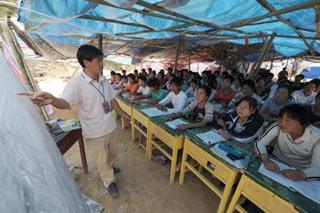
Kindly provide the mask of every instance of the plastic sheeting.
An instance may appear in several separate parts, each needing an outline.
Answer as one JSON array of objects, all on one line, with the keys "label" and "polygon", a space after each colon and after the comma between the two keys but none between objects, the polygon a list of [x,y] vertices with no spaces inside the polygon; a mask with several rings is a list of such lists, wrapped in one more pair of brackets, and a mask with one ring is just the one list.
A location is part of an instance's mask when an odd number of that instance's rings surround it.
[{"label": "plastic sheeting", "polygon": [[0,159],[0,178],[2,182],[0,189],[0,206],[1,212],[72,212],[79,213],[90,212],[89,208],[77,187],[54,141],[48,132],[42,119],[34,106],[28,98],[18,96],[17,93],[26,90],[20,81],[5,59],[2,47],[0,49],[0,76],[1,80],[0,89],[1,93],[0,97],[0,120],[1,124],[0,133],[0,148],[1,152]]},{"label": "plastic sheeting", "polygon": [[[111,41],[105,41],[109,44],[107,54],[125,54],[137,58],[142,58],[139,52],[143,52],[144,45],[130,47],[130,42],[141,39],[146,42],[152,39],[173,39],[176,43],[181,33],[185,34],[187,41],[189,38],[196,39],[214,32],[214,27],[200,24],[189,26],[183,25],[194,20],[205,22],[214,25],[225,26],[238,21],[263,15],[269,12],[255,0],[215,0],[211,1],[203,0],[144,0],[148,3],[155,3],[181,15],[177,20],[168,19],[145,15],[126,10],[126,8],[140,10],[145,12],[151,10],[140,5],[138,0],[108,0],[100,1],[113,5],[112,7],[83,0],[68,0],[64,1],[56,0],[47,1],[27,0],[20,1],[19,20],[24,23],[29,34],[35,41],[39,41],[39,37],[66,56],[74,55],[74,50],[68,53],[66,45],[75,46],[92,41],[98,33],[107,35],[110,40],[120,40],[122,44],[117,44]],[[215,36],[219,41],[219,36],[238,36],[242,38],[222,40],[244,45],[245,41],[244,36],[256,35],[262,32],[268,34],[277,33],[278,37],[274,38],[273,45],[277,53],[286,56],[294,56],[308,52],[308,47],[298,36],[294,30],[274,17],[263,19],[245,26],[234,28],[244,33],[224,30],[215,31]],[[282,16],[291,23],[294,27],[298,28],[303,36],[312,37],[316,36],[315,27],[315,8],[310,8],[282,14]],[[308,2],[307,0],[267,0],[276,10]],[[123,23],[105,22],[79,18],[83,15],[101,17],[140,25],[136,26],[131,26]],[[306,39],[306,41],[316,52],[320,52],[319,40]],[[250,44],[263,42],[262,38],[248,38]],[[174,17],[167,14],[152,10],[153,13]],[[124,46],[129,47],[125,52],[117,51]],[[173,31],[172,27],[180,26],[179,31]],[[154,49],[149,51],[154,53],[162,50]],[[297,38],[285,38],[280,36],[289,36]],[[76,36],[83,36],[81,39]]]}]

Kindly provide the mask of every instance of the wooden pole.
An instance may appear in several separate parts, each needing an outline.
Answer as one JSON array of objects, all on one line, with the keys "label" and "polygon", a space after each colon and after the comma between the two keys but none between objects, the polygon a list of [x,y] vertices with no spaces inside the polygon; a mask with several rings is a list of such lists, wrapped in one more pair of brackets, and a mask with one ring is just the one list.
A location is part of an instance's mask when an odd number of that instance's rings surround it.
[{"label": "wooden pole", "polygon": [[276,34],[274,32],[270,39],[266,41],[261,54],[259,58],[256,62],[253,68],[253,70],[250,75],[251,80],[252,78],[254,81],[259,71],[261,65],[267,55],[269,51],[272,46],[272,43],[274,39]]},{"label": "wooden pole", "polygon": [[[307,42],[304,36],[299,29],[296,28],[291,22],[284,18],[280,15],[275,15],[276,18],[280,21],[285,24],[290,28],[296,32],[299,37],[304,43],[307,47],[311,55],[315,55],[313,47]],[[264,0],[257,0],[258,3],[265,8],[270,12],[273,12],[277,10],[268,2],[269,1]],[[320,1],[318,1],[319,3],[320,5]]]},{"label": "wooden pole", "polygon": [[189,50],[189,58],[188,62],[189,72],[191,71],[191,52]]},{"label": "wooden pole", "polygon": [[181,47],[183,36],[184,35],[181,35],[179,41],[178,45],[177,50],[175,61],[174,70],[173,68],[174,72],[177,72],[177,69],[178,61],[180,53]]},{"label": "wooden pole", "polygon": [[238,27],[247,25],[254,22],[275,16],[283,14],[294,11],[310,8],[316,6],[316,5],[320,5],[320,1],[318,0],[313,0],[305,3],[300,4],[285,8],[268,13],[264,15],[259,16],[252,18],[244,19],[246,20],[237,21],[227,25],[227,26],[232,27]]}]

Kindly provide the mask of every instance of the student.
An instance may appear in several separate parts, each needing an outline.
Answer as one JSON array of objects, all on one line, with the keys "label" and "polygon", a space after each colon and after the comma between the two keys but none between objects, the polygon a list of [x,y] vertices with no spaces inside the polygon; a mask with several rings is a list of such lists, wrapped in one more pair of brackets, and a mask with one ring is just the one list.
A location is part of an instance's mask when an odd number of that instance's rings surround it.
[{"label": "student", "polygon": [[117,84],[116,84],[114,88],[118,90],[121,90],[119,89],[123,90],[127,85],[128,81],[127,76],[123,75],[122,74],[120,82]]},{"label": "student", "polygon": [[111,163],[114,159],[116,152],[117,142],[113,138],[113,133],[117,126],[115,118],[112,113],[112,109],[116,110],[120,116],[127,120],[127,116],[120,108],[115,98],[116,93],[106,78],[101,73],[103,69],[103,53],[95,47],[90,45],[82,45],[77,52],[77,57],[78,61],[83,68],[83,71],[70,79],[63,92],[63,98],[58,98],[47,92],[31,93],[21,93],[21,95],[29,95],[34,104],[42,105],[46,105],[50,104],[59,109],[70,109],[75,106],[79,111],[83,134],[87,143],[93,146],[95,155],[94,156],[97,167],[104,185],[108,190],[109,194],[115,199],[118,195],[118,189],[114,174],[114,169]]},{"label": "student", "polygon": [[109,80],[111,85],[114,85],[116,81],[116,72],[112,70],[110,73],[111,76]]},{"label": "student", "polygon": [[315,103],[309,106],[308,108],[311,116],[310,117],[311,124],[319,128],[320,128],[320,91],[315,97]]},{"label": "student", "polygon": [[285,106],[290,104],[294,103],[290,98],[290,91],[288,87],[284,85],[280,85],[277,89],[275,94],[273,98],[269,98],[265,101],[260,110],[260,114],[264,117],[265,120],[269,122],[273,122],[277,120],[278,119],[280,110]]},{"label": "student", "polygon": [[145,96],[143,97],[147,97],[150,91],[150,89],[147,85],[147,78],[143,75],[139,75],[138,77],[138,81],[139,89],[137,90],[137,94],[140,95]]},{"label": "student", "polygon": [[[315,178],[320,178],[320,133],[319,129],[311,125],[310,124],[310,119],[308,111],[303,106],[296,104],[291,104],[281,109],[280,114],[280,119],[278,123],[274,123],[270,127],[256,143],[256,150],[259,155],[262,162],[268,170],[281,173],[284,176],[294,181],[301,180],[305,180]],[[276,142],[273,148],[272,154],[279,160],[294,168],[280,171],[276,163],[270,160],[267,151],[267,146],[276,139]]]},{"label": "student", "polygon": [[302,74],[298,74],[300,75],[295,76],[295,79],[293,83],[293,91],[302,89],[303,85],[303,83],[301,82],[304,78],[304,75]]},{"label": "student", "polygon": [[194,101],[190,104],[181,112],[176,113],[171,115],[168,115],[166,120],[172,120],[179,117],[186,116],[187,114],[191,114],[192,120],[196,121],[195,122],[188,124],[179,125],[177,128],[181,130],[185,129],[194,128],[205,127],[205,126],[213,121],[213,108],[212,104],[208,102],[208,97],[210,96],[211,90],[210,88],[206,86],[201,85],[196,89],[197,94],[196,96],[196,100]]},{"label": "student", "polygon": [[157,78],[159,81],[161,86],[164,86],[166,82],[166,79],[164,77],[164,70],[162,70],[157,74]]},{"label": "student", "polygon": [[148,80],[147,81],[147,85],[150,89],[150,91],[147,97],[150,101],[148,102],[151,104],[156,104],[167,96],[167,94],[168,94],[166,90],[160,89],[160,83],[158,79],[156,78],[152,78]]},{"label": "student", "polygon": [[235,97],[229,102],[228,107],[234,107],[237,102],[243,97],[247,96],[248,97],[253,97],[258,103],[258,105],[261,105],[263,102],[262,98],[254,93],[255,85],[253,81],[251,80],[245,80],[244,82],[243,80],[241,87],[241,91],[235,95]]},{"label": "student", "polygon": [[138,79],[139,75],[137,68],[136,70],[135,68],[134,73],[135,79]]},{"label": "student", "polygon": [[239,77],[235,78],[235,79],[231,86],[231,89],[237,93],[241,91],[241,87],[243,79],[242,77]]},{"label": "student", "polygon": [[115,81],[113,85],[114,89],[118,89],[121,88],[122,84],[121,79],[121,74],[120,73],[116,73],[115,80]]},{"label": "student", "polygon": [[[170,84],[170,88],[171,92],[163,99],[157,104],[157,106],[160,110],[167,111],[170,113],[176,113],[182,111],[186,106],[188,102],[187,96],[184,92],[180,90],[181,82],[182,81],[178,78],[175,78],[171,80]],[[165,105],[170,104],[170,102],[173,106],[173,108],[166,108]]]},{"label": "student", "polygon": [[258,78],[257,78],[256,82],[256,86],[255,90],[256,94],[262,98],[262,100],[266,100],[268,97],[270,92],[270,88],[268,88],[267,89],[265,80],[262,76]]},{"label": "student", "polygon": [[126,86],[123,90],[123,92],[128,92],[129,94],[133,94],[137,92],[139,88],[139,86],[135,78],[135,75],[131,73],[129,75],[128,73],[127,79],[128,77],[128,82]]},{"label": "student", "polygon": [[241,143],[248,143],[254,141],[261,132],[263,128],[263,119],[257,111],[257,102],[254,98],[250,97],[243,97],[236,105],[236,110],[229,113],[222,119],[217,119],[218,129],[219,133],[226,139],[230,139],[232,138],[237,141]]},{"label": "student", "polygon": [[235,92],[231,89],[232,77],[230,76],[225,76],[223,79],[223,88],[217,91],[217,92],[214,98],[214,101],[220,104],[223,104],[224,106],[228,106],[229,102],[234,98],[235,94]]},{"label": "student", "polygon": [[317,84],[313,81],[309,81],[303,88],[304,89],[298,90],[292,93],[292,96],[295,102],[299,104],[303,104],[308,105],[312,104],[314,100],[316,88],[317,88]]},{"label": "student", "polygon": [[196,79],[192,79],[190,83],[190,85],[188,89],[185,91],[187,92],[185,92],[188,97],[188,102],[191,102],[195,100],[197,92],[198,82]]}]

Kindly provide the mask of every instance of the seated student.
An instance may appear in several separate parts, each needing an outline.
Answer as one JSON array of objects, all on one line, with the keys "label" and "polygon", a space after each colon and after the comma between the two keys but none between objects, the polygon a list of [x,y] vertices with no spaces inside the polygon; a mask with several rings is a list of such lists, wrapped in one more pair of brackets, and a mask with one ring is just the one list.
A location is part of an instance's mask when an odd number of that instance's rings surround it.
[{"label": "seated student", "polygon": [[271,98],[273,98],[277,90],[278,86],[284,85],[290,88],[291,88],[291,84],[292,82],[286,79],[278,79],[277,83],[273,85],[270,89],[270,90],[269,94],[268,99]]},{"label": "seated student", "polygon": [[229,113],[222,119],[217,119],[218,129],[219,133],[226,139],[230,139],[232,138],[237,141],[241,143],[248,143],[254,141],[261,132],[263,128],[263,119],[257,111],[257,102],[254,98],[250,97],[243,97],[236,105],[236,110]]},{"label": "seated student", "polygon": [[223,104],[224,106],[228,106],[229,102],[234,98],[235,94],[235,92],[231,89],[232,77],[228,75],[226,75],[223,79],[223,88],[217,91],[217,92],[214,98],[214,101],[220,104]]},{"label": "seated student", "polygon": [[303,85],[303,83],[301,82],[304,78],[304,75],[302,74],[300,74],[296,76],[295,77],[293,84],[293,91],[302,89]]},{"label": "seated student", "polygon": [[195,100],[197,91],[198,83],[199,82],[195,79],[192,79],[190,83],[190,87],[185,91],[187,92],[185,92],[188,97],[188,102],[191,102]]},{"label": "seated student", "polygon": [[196,90],[197,94],[196,99],[185,108],[182,112],[178,112],[167,116],[167,120],[171,120],[188,114],[191,113],[192,120],[196,121],[195,122],[195,123],[186,124],[178,126],[178,129],[184,129],[193,128],[204,127],[209,123],[213,121],[213,108],[212,104],[208,102],[208,97],[210,96],[211,90],[208,86],[201,85]]},{"label": "seated student", "polygon": [[270,88],[268,88],[267,89],[265,80],[262,76],[258,78],[257,78],[256,82],[256,86],[255,90],[256,94],[262,98],[262,100],[266,100],[268,97],[270,90]]},{"label": "seated student", "polygon": [[311,124],[319,128],[320,128],[320,92],[318,92],[318,93],[315,97],[315,103],[309,106],[308,107],[309,111],[311,116],[310,117]]},{"label": "seated student", "polygon": [[115,77],[115,81],[113,85],[112,84],[113,88],[117,88],[121,85],[119,85],[121,81],[121,74],[120,73],[116,73]]},{"label": "seated student", "polygon": [[137,94],[140,95],[145,96],[143,97],[147,97],[148,93],[149,95],[150,89],[147,85],[147,80],[146,76],[143,75],[139,75],[138,77],[138,81],[139,89],[137,90]]},{"label": "seated student", "polygon": [[229,102],[228,107],[234,107],[237,102],[243,97],[247,96],[248,97],[253,97],[258,103],[258,105],[261,105],[263,101],[262,98],[254,93],[255,85],[253,81],[251,80],[245,80],[244,82],[243,80],[241,87],[241,91],[235,95],[235,97]]},{"label": "seated student", "polygon": [[260,114],[264,117],[265,120],[269,122],[273,122],[277,120],[278,119],[280,110],[285,106],[290,104],[294,103],[290,98],[290,91],[288,87],[284,85],[280,85],[277,89],[275,94],[273,98],[269,98],[265,101],[260,110]]},{"label": "seated student", "polygon": [[[278,123],[272,124],[269,128],[256,143],[256,150],[259,155],[262,162],[268,170],[280,172],[284,176],[295,181],[316,178],[320,178],[320,130],[310,124],[310,119],[309,114],[306,108],[297,104],[292,104],[282,108],[279,115],[280,119]],[[269,159],[267,148],[276,138],[276,141],[272,153],[276,158],[294,168],[280,171],[277,165]]]},{"label": "seated student", "polygon": [[156,78],[151,78],[147,81],[147,85],[150,89],[150,91],[148,95],[147,96],[148,99],[150,99],[149,103],[152,104],[156,104],[167,96],[167,94],[168,94],[166,90],[160,89],[160,83],[158,79]]},{"label": "seated student", "polygon": [[[182,111],[186,106],[188,102],[187,96],[184,92],[180,90],[181,82],[182,81],[178,78],[175,78],[171,80],[170,84],[170,88],[171,92],[163,99],[157,104],[157,106],[160,110],[167,111],[170,113],[176,113]],[[166,105],[171,103],[173,106],[173,108],[165,108],[165,104]]]},{"label": "seated student", "polygon": [[134,74],[130,73],[129,75],[128,73],[127,79],[128,77],[128,82],[126,86],[123,90],[123,92],[128,92],[129,94],[133,94],[137,92],[139,88],[139,86],[137,82],[136,81]]},{"label": "seated student", "polygon": [[313,80],[309,82],[302,88],[304,89],[298,90],[293,92],[292,95],[293,98],[296,103],[301,104],[309,105],[313,103],[315,95],[316,87],[317,89],[317,85]]},{"label": "seated student", "polygon": [[117,75],[117,80],[119,75],[120,75],[120,82],[119,82],[113,87],[116,89],[124,89],[126,86],[128,81],[127,80],[127,76],[121,76],[121,75],[119,72]]},{"label": "seated student", "polygon": [[112,70],[110,73],[110,77],[109,81],[111,85],[114,85],[116,81],[116,72]]},{"label": "seated student", "polygon": [[166,81],[166,79],[164,77],[164,70],[162,70],[157,74],[157,78],[162,86],[165,85]]},{"label": "seated student", "polygon": [[241,91],[241,86],[243,79],[243,77],[239,76],[237,76],[231,86],[231,89],[237,93]]}]

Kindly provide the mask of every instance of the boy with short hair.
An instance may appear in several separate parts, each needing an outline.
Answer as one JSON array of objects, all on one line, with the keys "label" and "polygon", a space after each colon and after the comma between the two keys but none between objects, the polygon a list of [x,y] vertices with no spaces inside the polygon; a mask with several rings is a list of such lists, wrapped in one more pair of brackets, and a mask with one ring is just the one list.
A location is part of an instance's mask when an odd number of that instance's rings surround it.
[{"label": "boy with short hair", "polygon": [[86,143],[90,143],[94,147],[95,157],[95,161],[104,185],[108,190],[109,194],[115,199],[118,195],[118,189],[113,171],[118,169],[113,167],[113,161],[116,154],[117,142],[112,139],[113,133],[117,126],[115,118],[112,112],[112,108],[122,117],[127,120],[126,114],[120,108],[115,98],[116,93],[105,76],[101,75],[103,68],[103,53],[95,47],[90,45],[82,45],[77,52],[77,57],[78,61],[83,68],[83,71],[70,79],[63,92],[63,98],[58,98],[47,92],[31,93],[20,93],[20,95],[29,95],[33,103],[40,105],[45,105],[50,104],[60,109],[70,109],[73,107],[78,107],[82,128]]}]

